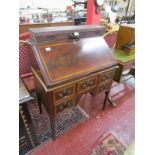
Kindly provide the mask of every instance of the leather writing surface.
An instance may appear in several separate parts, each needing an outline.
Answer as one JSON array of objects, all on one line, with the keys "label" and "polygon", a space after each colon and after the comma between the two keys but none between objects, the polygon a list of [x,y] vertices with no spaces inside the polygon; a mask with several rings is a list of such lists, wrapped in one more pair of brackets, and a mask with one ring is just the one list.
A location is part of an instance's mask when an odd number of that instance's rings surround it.
[{"label": "leather writing surface", "polygon": [[90,38],[87,38],[76,41],[67,42],[55,44],[45,43],[47,44],[38,45],[37,48],[38,46],[37,51],[38,49],[42,61],[51,82],[52,83],[60,81],[58,80],[63,80],[69,78],[75,77],[80,75],[81,74],[87,73],[110,66],[116,63],[114,59],[111,51],[107,45],[102,37],[94,37]]}]

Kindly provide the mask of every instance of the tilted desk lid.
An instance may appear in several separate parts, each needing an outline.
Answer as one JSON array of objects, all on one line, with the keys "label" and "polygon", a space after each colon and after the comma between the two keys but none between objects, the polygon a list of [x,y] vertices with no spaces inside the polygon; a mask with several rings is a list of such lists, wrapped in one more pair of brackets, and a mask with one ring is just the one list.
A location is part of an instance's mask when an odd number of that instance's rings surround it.
[{"label": "tilted desk lid", "polygon": [[111,66],[116,64],[116,61],[115,61],[112,53],[102,36],[98,36],[100,37],[95,37],[85,38],[74,41],[69,41],[58,43],[51,43],[51,42],[39,44],[32,45],[37,63],[39,67],[44,80],[47,87],[50,86],[57,84],[60,82],[71,79],[80,77],[81,75],[85,75]]}]

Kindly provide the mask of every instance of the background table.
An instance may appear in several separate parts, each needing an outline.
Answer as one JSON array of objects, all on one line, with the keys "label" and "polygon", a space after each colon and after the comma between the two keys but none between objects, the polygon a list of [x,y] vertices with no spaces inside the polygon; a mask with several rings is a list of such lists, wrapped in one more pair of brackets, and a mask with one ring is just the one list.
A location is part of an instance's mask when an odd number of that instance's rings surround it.
[{"label": "background table", "polygon": [[23,154],[24,154],[34,147],[35,147],[37,143],[35,135],[33,128],[31,117],[29,112],[27,106],[28,103],[33,101],[34,98],[30,95],[22,80],[20,78],[19,81],[19,151],[20,155]]}]

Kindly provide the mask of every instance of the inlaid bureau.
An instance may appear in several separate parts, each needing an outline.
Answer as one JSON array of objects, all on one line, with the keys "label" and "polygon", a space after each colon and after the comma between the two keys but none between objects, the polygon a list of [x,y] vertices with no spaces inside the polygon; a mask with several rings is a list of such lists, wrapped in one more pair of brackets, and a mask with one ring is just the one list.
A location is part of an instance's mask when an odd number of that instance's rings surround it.
[{"label": "inlaid bureau", "polygon": [[[109,94],[115,71],[117,67],[117,63],[114,58],[112,52],[108,47],[102,36],[104,32],[104,27],[97,25],[78,26],[54,27],[40,28],[30,29],[31,38],[30,43],[33,51],[30,55],[33,62],[32,70],[35,78],[36,87],[38,96],[40,103],[42,103],[49,114],[51,123],[51,128],[53,140],[55,137],[55,115],[67,108],[77,105],[79,99],[83,94],[88,92],[94,96],[101,92],[105,92],[105,99],[103,105],[103,110],[105,107],[105,105],[108,98]],[[41,105],[39,106],[41,111]]]}]

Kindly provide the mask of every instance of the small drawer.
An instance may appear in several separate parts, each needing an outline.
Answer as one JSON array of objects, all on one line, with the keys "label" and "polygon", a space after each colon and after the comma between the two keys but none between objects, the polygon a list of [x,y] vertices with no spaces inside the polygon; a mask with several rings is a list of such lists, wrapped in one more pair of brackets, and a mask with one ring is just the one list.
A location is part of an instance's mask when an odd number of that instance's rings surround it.
[{"label": "small drawer", "polygon": [[98,93],[100,93],[100,92],[109,90],[111,88],[112,80],[108,80],[98,86]]},{"label": "small drawer", "polygon": [[105,71],[105,72],[100,74],[99,77],[99,83],[105,82],[107,80],[113,80],[114,75],[114,71],[116,70],[108,70],[110,71]]},{"label": "small drawer", "polygon": [[85,80],[83,80],[80,82],[78,84],[77,92],[80,93],[90,89],[96,86],[97,84],[97,77],[91,77],[93,78],[89,78]]},{"label": "small drawer", "polygon": [[55,114],[56,114],[62,111],[67,108],[74,106],[74,101],[76,100],[72,99],[68,99],[70,100],[67,100],[56,105],[55,106]]},{"label": "small drawer", "polygon": [[66,86],[62,88],[59,88],[53,91],[53,96],[54,102],[60,102],[60,101],[68,98],[74,95],[75,93],[75,89],[76,91],[75,87],[76,89],[75,85],[68,85],[70,86]]}]

